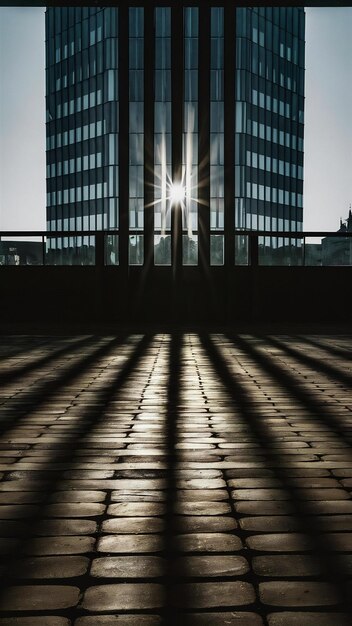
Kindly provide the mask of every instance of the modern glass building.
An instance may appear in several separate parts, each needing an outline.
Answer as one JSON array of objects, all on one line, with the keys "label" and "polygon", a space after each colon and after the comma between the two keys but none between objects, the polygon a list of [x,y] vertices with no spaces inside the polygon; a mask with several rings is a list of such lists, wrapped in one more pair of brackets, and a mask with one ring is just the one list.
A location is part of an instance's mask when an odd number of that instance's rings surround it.
[{"label": "modern glass building", "polygon": [[[169,7],[151,1],[105,8],[57,7],[46,10],[47,176],[47,231],[110,231],[107,258],[108,264],[171,266],[234,264],[236,244],[241,246],[241,238],[234,235],[240,228],[267,231],[302,231],[303,196],[304,52],[305,15],[303,8],[236,8],[235,4],[214,2],[170,3]],[[73,238],[59,239],[52,237],[49,247],[72,246]],[[75,244],[90,246],[88,235]]]}]

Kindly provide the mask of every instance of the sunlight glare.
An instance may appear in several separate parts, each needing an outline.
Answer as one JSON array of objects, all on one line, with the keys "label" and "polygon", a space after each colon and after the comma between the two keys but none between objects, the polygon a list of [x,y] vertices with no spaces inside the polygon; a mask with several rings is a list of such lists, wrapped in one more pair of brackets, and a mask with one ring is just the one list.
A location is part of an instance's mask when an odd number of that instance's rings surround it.
[{"label": "sunlight glare", "polygon": [[174,206],[182,204],[184,201],[186,193],[185,187],[180,183],[172,183],[170,186],[169,192],[169,196],[171,204],[172,205]]}]

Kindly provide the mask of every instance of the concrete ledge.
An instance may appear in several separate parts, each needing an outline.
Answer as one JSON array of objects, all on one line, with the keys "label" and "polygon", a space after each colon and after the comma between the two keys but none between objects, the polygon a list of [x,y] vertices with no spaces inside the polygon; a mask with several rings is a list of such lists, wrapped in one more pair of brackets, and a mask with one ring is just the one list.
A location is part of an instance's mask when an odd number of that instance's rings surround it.
[{"label": "concrete ledge", "polygon": [[1,295],[0,322],[5,323],[30,322],[79,323],[83,320],[90,323],[159,323],[232,324],[236,322],[253,323],[350,322],[352,306],[351,267],[239,267],[228,269],[224,267],[210,268],[206,275],[200,268],[183,268],[183,273],[175,281],[171,268],[152,268],[147,272],[144,268],[86,267],[32,267],[0,267],[0,281]]}]

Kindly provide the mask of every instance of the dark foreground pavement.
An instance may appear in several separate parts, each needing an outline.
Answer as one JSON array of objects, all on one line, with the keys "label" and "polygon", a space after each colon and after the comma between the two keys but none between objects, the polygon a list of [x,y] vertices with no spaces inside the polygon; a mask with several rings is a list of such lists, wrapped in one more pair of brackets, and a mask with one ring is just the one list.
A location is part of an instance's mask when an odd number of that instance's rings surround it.
[{"label": "dark foreground pavement", "polygon": [[0,600],[0,626],[272,626],[344,626],[352,623],[352,497],[352,335],[275,335],[180,333],[146,334],[2,337],[0,351],[0,544],[3,582]]}]

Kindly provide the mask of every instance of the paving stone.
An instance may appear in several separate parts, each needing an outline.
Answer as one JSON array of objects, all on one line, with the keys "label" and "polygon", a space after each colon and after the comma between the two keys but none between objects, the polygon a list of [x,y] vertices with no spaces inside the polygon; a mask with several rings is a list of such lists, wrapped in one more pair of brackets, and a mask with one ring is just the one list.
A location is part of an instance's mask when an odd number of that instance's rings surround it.
[{"label": "paving stone", "polygon": [[255,573],[260,576],[270,577],[291,578],[307,576],[315,576],[321,574],[321,567],[318,559],[309,555],[279,554],[281,555],[255,556],[252,561],[252,566]]},{"label": "paving stone", "polygon": [[104,501],[106,497],[106,493],[103,491],[77,491],[59,491],[50,495],[50,501],[54,503],[73,503],[80,502],[78,503],[86,502],[99,503]]},{"label": "paving stone", "polygon": [[352,531],[352,515],[321,515],[314,518],[309,518],[309,522],[313,526],[321,531]]},{"label": "paving stone", "polygon": [[296,508],[292,502],[288,501],[238,501],[234,501],[234,508],[239,514],[263,516],[268,515],[287,515],[296,513]]},{"label": "paving stone", "polygon": [[134,534],[161,533],[164,529],[164,520],[156,517],[139,517],[135,518],[131,517],[127,518],[117,518],[104,521],[102,525],[102,531],[105,533],[128,534]]},{"label": "paving stone", "polygon": [[218,533],[195,533],[193,534],[189,534],[179,535],[177,538],[177,547],[182,552],[225,552],[238,551],[242,549],[242,543],[239,537],[228,534]]},{"label": "paving stone", "polygon": [[278,552],[290,552],[311,550],[313,546],[311,538],[307,535],[296,533],[289,534],[289,533],[274,533],[269,535],[267,534],[251,536],[246,539],[246,543],[250,549],[261,551]]},{"label": "paving stone", "polygon": [[266,516],[246,517],[239,520],[240,527],[244,530],[250,532],[257,531],[266,532],[284,532],[301,530],[304,525],[304,521],[294,517],[281,515],[282,516]]},{"label": "paving stone", "polygon": [[9,574],[18,578],[38,579],[67,578],[81,576],[86,573],[90,562],[88,558],[75,556],[61,556],[59,557],[54,556],[50,557],[36,557],[28,559],[23,559],[12,562]]},{"label": "paving stone", "polygon": [[177,480],[177,487],[180,489],[223,489],[226,485],[225,481],[219,478],[217,479],[201,479]]},{"label": "paving stone", "polygon": [[217,613],[193,613],[188,616],[182,616],[187,626],[263,626],[263,622],[261,617],[255,613],[231,611],[231,612],[224,611]]},{"label": "paving stone", "polygon": [[[299,479],[308,480],[308,484],[310,484],[310,477],[326,477],[331,478],[329,472],[320,465],[316,464],[315,466],[309,465],[311,466],[303,468],[292,467],[287,469],[283,468],[280,472],[280,477],[282,480],[289,479],[289,480],[299,478]],[[309,446],[311,443],[309,441]],[[294,482],[296,483],[296,479]]]},{"label": "paving stone", "polygon": [[352,513],[352,501],[350,500],[326,501],[322,500],[320,501],[312,501],[304,503],[304,510],[306,514],[320,515],[325,513],[326,514],[334,514]]},{"label": "paving stone", "polygon": [[[227,490],[221,489],[188,489],[186,490],[178,489],[175,495],[177,502],[187,502],[191,503],[202,502],[206,504],[210,502],[213,503],[220,503],[228,500],[228,494]],[[195,465],[199,466],[199,463]]]},{"label": "paving stone", "polygon": [[45,507],[44,511],[44,515],[48,517],[81,518],[99,516],[105,513],[105,505],[97,503],[88,503],[77,502],[73,503],[51,504]]},{"label": "paving stone", "polygon": [[0,503],[3,504],[32,504],[41,503],[45,497],[45,495],[37,492],[2,492],[0,495]]},{"label": "paving stone", "polygon": [[[222,478],[222,471],[215,469],[209,469],[205,468],[201,470],[197,469],[193,469],[187,468],[177,467],[175,473],[176,477],[179,478]],[[199,441],[199,436],[195,433],[194,436]],[[188,438],[190,436],[187,434],[183,435]]]},{"label": "paving stone", "polygon": [[0,537],[0,555],[7,555],[11,554],[15,552],[19,544],[20,540],[19,538],[10,538]]},{"label": "paving stone", "polygon": [[340,500],[350,500],[350,494],[343,489],[306,489],[295,489],[293,493],[295,498],[299,500],[322,500],[326,501],[333,500],[333,501]]},{"label": "paving stone", "polygon": [[[122,502],[110,505],[107,510],[108,515],[119,517],[135,517],[139,516],[144,517],[157,516],[161,515],[165,512],[165,508],[164,504],[157,502]],[[113,492],[111,498],[114,499],[115,492]]]},{"label": "paving stone", "polygon": [[338,563],[341,570],[345,575],[347,577],[351,577],[352,575],[352,554],[340,554],[342,553],[338,554]]},{"label": "paving stone", "polygon": [[35,505],[0,505],[0,520],[7,519],[16,519],[27,518],[35,516],[41,511],[40,507]]},{"label": "paving stone", "polygon": [[159,608],[163,606],[163,589],[162,585],[151,583],[137,583],[133,584],[127,583],[119,584],[102,585],[90,587],[85,591],[81,605],[84,609],[96,612],[102,612],[112,610],[121,611],[151,609]]},{"label": "paving stone", "polygon": [[349,494],[342,489],[326,489],[322,490],[318,489],[295,489],[292,494],[291,491],[280,489],[237,489],[232,491],[232,497],[236,500],[256,500],[254,501],[267,500],[271,501],[280,500],[291,500],[293,495],[294,499],[301,500],[346,500],[350,498]]},{"label": "paving stone", "polygon": [[44,617],[40,617],[38,614],[33,617],[0,617],[0,626],[71,626],[71,620],[69,620],[65,617],[56,617],[47,615]]},{"label": "paving stone", "polygon": [[92,565],[90,573],[92,577],[103,578],[152,578],[161,576],[165,573],[166,565],[164,561],[159,557],[131,556],[132,557],[125,556],[121,557],[103,557],[94,559]]},{"label": "paving stone", "polygon": [[340,533],[327,533],[324,535],[325,541],[325,546],[327,550],[339,552],[352,552],[352,533]]},{"label": "paving stone", "polygon": [[6,589],[6,595],[2,598],[1,605],[1,611],[39,611],[63,609],[75,606],[78,602],[80,591],[78,587],[70,586],[41,585],[31,586],[14,586]]},{"label": "paving stone", "polygon": [[257,489],[255,490],[267,488],[271,489],[278,488],[282,488],[282,481],[276,478],[272,477],[257,477],[255,478],[237,478],[228,480],[228,486],[234,489]]},{"label": "paving stone", "polygon": [[[331,471],[334,477],[335,476],[339,478],[352,478],[352,469],[350,468],[333,468]],[[342,483],[343,485],[343,481],[341,481]]]},{"label": "paving stone", "polygon": [[118,490],[120,491],[112,491],[112,499],[114,502],[135,503],[141,503],[148,502],[155,503],[164,502],[166,499],[166,492],[159,490],[146,490],[142,489],[137,491],[133,490],[123,489]]},{"label": "paving stone", "polygon": [[269,626],[304,626],[329,626],[350,626],[351,622],[351,616],[343,613],[310,613],[305,611],[303,612],[290,612],[284,611],[279,613],[272,613],[268,615],[268,622]]},{"label": "paving stone", "polygon": [[105,479],[97,480],[80,478],[82,479],[68,480],[63,480],[61,484],[64,490],[72,488],[94,490],[111,490],[124,489],[140,491],[141,490],[159,490],[167,488],[167,484],[165,479],[157,479],[143,480],[135,479],[131,480],[123,479]]},{"label": "paving stone", "polygon": [[[235,469],[226,469],[226,477],[229,479],[234,479],[232,478],[248,480],[253,479],[258,479],[271,477],[275,477],[273,470],[265,468],[256,468],[248,469],[239,468]],[[244,445],[253,445],[251,444],[241,444]]]},{"label": "paving stone", "polygon": [[174,525],[175,531],[180,533],[209,532],[229,532],[237,528],[236,520],[232,518],[223,516],[218,517],[212,516],[180,516],[175,520]]},{"label": "paving stone", "polygon": [[174,605],[181,608],[201,608],[232,607],[252,604],[255,600],[255,595],[253,587],[248,583],[239,581],[233,582],[211,582],[191,583],[179,585],[174,585],[172,589]]},{"label": "paving stone", "polygon": [[61,537],[39,538],[32,539],[23,549],[23,553],[30,555],[54,555],[65,554],[69,555],[80,554],[93,551],[95,540],[93,537],[79,536],[69,536],[67,537]]},{"label": "paving stone", "polygon": [[74,518],[76,519],[65,519],[41,520],[35,525],[34,534],[41,536],[77,535],[86,535],[95,533],[97,529],[97,523],[91,520]]},{"label": "paving stone", "polygon": [[163,537],[156,535],[129,535],[113,536],[109,535],[101,538],[98,542],[97,551],[105,553],[144,553],[159,552],[165,548]]},{"label": "paving stone", "polygon": [[4,520],[0,520],[0,537],[20,537],[27,533],[28,524],[24,521]]},{"label": "paving stone", "polygon": [[82,476],[82,471],[84,471],[84,475],[86,479],[108,479],[114,477],[114,469],[106,470],[100,469],[95,470],[87,469],[83,467],[79,470],[68,470],[63,473],[63,477],[67,479],[80,479]]},{"label": "paving stone", "polygon": [[[282,476],[281,480],[273,478],[241,478],[233,479],[228,481],[229,486],[236,489],[250,489],[282,487],[285,486],[285,477]],[[330,488],[339,487],[338,481],[332,478],[318,477],[314,478],[307,476],[303,478],[299,477],[288,476],[286,480],[288,479],[290,487],[315,488]]]},{"label": "paving stone", "polygon": [[276,581],[270,582],[260,583],[259,588],[260,599],[264,604],[284,607],[305,606],[309,607],[316,606],[327,606],[339,604],[339,595],[335,586],[322,582],[313,582],[309,581],[301,582]]},{"label": "paving stone", "polygon": [[162,622],[162,617],[155,615],[143,615],[139,614],[135,615],[124,615],[120,614],[118,615],[108,615],[100,616],[96,615],[92,617],[87,616],[78,618],[74,623],[74,626],[161,626]]},{"label": "paving stone", "polygon": [[246,574],[249,570],[249,565],[245,558],[241,556],[235,556],[225,555],[217,556],[204,555],[200,556],[190,556],[178,558],[174,564],[174,570],[176,574],[189,577],[231,577]]},{"label": "paving stone", "polygon": [[173,508],[175,514],[183,515],[187,515],[196,516],[194,515],[206,516],[215,515],[213,516],[223,515],[227,514],[231,512],[231,508],[228,503],[218,502],[193,502],[176,502]]}]

